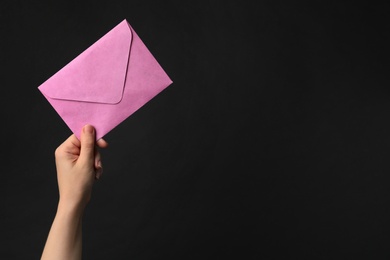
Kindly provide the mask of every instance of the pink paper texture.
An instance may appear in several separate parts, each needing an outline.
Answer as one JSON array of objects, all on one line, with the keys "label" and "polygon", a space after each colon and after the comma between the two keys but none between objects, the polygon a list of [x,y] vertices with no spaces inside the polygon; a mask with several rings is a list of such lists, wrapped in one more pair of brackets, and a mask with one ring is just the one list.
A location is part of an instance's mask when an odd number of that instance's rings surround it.
[{"label": "pink paper texture", "polygon": [[100,139],[172,83],[172,81],[159,64],[127,21],[124,20],[37,88],[41,91],[41,92],[76,136],[80,138],[81,129],[86,124],[92,124],[96,130],[96,138]]}]

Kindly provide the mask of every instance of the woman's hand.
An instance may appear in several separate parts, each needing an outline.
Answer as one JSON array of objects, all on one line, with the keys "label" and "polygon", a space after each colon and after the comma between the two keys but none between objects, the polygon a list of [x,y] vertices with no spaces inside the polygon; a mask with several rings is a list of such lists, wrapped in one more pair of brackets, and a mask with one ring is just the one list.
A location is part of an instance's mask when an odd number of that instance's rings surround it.
[{"label": "woman's hand", "polygon": [[81,141],[77,139],[75,135],[71,136],[56,149],[55,154],[58,184],[60,197],[56,215],[50,230],[41,258],[41,260],[80,260],[82,256],[82,219],[84,209],[91,197],[92,188],[95,181],[101,177],[102,173],[102,168],[101,157],[98,149],[108,147],[107,142],[102,139],[95,141],[95,130],[91,125],[85,125],[81,134]]},{"label": "woman's hand", "polygon": [[87,125],[83,128],[80,139],[79,141],[75,135],[72,135],[57,148],[55,152],[55,157],[60,198],[60,206],[70,207],[74,209],[83,209],[87,204],[90,201],[92,189],[94,182],[100,178],[103,170],[99,148],[106,148],[108,145],[106,141],[102,139],[95,141],[95,130],[91,125]]}]

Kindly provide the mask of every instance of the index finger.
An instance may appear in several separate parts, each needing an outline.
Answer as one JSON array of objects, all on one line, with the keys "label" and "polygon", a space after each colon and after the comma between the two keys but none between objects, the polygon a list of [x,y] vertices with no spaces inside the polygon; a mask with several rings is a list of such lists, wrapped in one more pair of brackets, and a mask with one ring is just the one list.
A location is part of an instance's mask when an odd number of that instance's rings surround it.
[{"label": "index finger", "polygon": [[100,148],[104,148],[108,147],[108,143],[102,138],[96,141],[96,145]]}]

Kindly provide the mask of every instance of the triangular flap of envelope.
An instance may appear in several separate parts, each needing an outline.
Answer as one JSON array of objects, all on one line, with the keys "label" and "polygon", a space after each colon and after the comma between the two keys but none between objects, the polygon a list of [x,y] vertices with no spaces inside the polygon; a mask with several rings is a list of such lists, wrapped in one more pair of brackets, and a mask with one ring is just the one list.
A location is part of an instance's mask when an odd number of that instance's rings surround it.
[{"label": "triangular flap of envelope", "polygon": [[128,62],[132,39],[132,34],[129,26],[126,20],[124,20],[69,63],[41,85],[39,88],[44,94],[52,98],[57,99],[90,102],[115,104],[121,101],[125,82]]}]

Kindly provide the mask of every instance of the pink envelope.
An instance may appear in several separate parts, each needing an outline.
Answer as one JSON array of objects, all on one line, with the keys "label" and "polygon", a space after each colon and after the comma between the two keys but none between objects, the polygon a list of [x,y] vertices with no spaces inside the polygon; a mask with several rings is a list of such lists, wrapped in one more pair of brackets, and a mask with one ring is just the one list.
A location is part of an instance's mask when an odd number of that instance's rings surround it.
[{"label": "pink envelope", "polygon": [[82,127],[86,124],[92,124],[96,129],[96,138],[100,139],[172,83],[172,81],[165,72],[127,21],[125,19],[87,49],[42,84],[38,88],[75,135],[79,138]]}]

